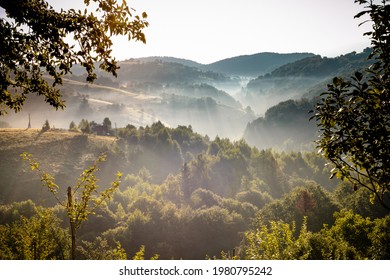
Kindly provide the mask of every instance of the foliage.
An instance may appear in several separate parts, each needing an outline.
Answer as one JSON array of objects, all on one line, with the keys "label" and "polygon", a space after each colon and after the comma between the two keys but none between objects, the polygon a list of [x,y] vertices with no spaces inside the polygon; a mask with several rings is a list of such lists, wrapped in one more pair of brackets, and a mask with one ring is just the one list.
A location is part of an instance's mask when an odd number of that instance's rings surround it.
[{"label": "foliage", "polygon": [[[86,8],[84,11],[71,9],[67,11],[63,10],[56,12],[45,0],[21,1],[0,0],[0,6],[5,9],[8,19],[0,19],[0,31],[2,42],[0,49],[0,83],[1,87],[0,98],[0,114],[5,114],[8,107],[16,112],[21,110],[28,94],[36,93],[44,97],[45,101],[57,109],[65,106],[58,88],[55,86],[63,84],[62,77],[66,74],[71,72],[71,67],[76,64],[80,64],[87,72],[87,81],[93,82],[97,77],[94,71],[96,62],[101,62],[99,68],[115,75],[118,68],[117,62],[111,55],[112,42],[111,35],[127,35],[129,40],[146,42],[143,29],[148,26],[147,14],[133,16],[133,10],[128,7],[126,1],[121,2],[104,0],[92,0],[97,5],[96,14],[88,11],[90,0],[84,0]],[[65,39],[70,36],[78,44],[79,48],[70,45]],[[51,85],[43,76],[48,75],[55,81]]]},{"label": "foliage", "polygon": [[390,217],[389,215],[381,219],[372,220],[353,213],[352,211],[342,211],[335,213],[335,223],[331,227],[324,225],[321,231],[314,233],[307,230],[306,222],[305,218],[299,233],[296,229],[295,223],[290,224],[282,221],[273,221],[268,225],[263,224],[256,228],[246,232],[242,243],[238,251],[236,258],[247,259],[291,259],[342,260],[350,259],[354,260],[359,259],[388,259],[389,237],[388,233]]},{"label": "foliage", "polygon": [[105,190],[98,193],[97,190],[99,187],[97,184],[98,180],[95,174],[98,170],[98,164],[106,159],[102,154],[94,163],[94,164],[83,171],[73,188],[69,186],[67,190],[67,201],[61,201],[58,192],[60,188],[54,181],[54,177],[42,170],[37,161],[33,159],[31,154],[23,153],[21,156],[23,160],[27,161],[32,171],[36,170],[38,173],[42,183],[55,198],[59,204],[66,209],[68,219],[69,219],[72,238],[72,247],[71,256],[73,260],[75,258],[76,242],[76,231],[80,228],[81,224],[87,220],[89,215],[94,214],[95,210],[105,201],[112,198],[114,192],[119,186],[122,175],[119,171],[116,175],[116,180],[112,182],[110,187]]},{"label": "foliage", "polygon": [[253,190],[249,190],[238,192],[235,196],[235,198],[242,203],[247,202],[255,206],[259,209],[262,209],[264,206],[272,201],[272,197],[266,192],[262,192],[257,190],[251,189]]},{"label": "foliage", "polygon": [[[135,257],[134,255],[133,260],[143,260],[145,259],[144,255],[145,257],[145,247],[146,246],[142,245],[139,250],[140,251],[136,252]],[[157,260],[159,256],[157,254],[150,259],[152,260]]]},{"label": "foliage", "polygon": [[[253,217],[255,210],[247,204],[227,199],[223,199],[209,207],[204,205],[199,208],[192,208],[183,203],[178,205],[164,199],[157,199],[145,193],[136,195],[133,199],[128,196],[130,189],[123,193],[121,200],[123,204],[128,206],[122,208],[124,212],[120,223],[115,227],[103,233],[109,242],[120,241],[129,256],[136,254],[135,248],[143,245],[150,248],[144,257],[149,258],[158,253],[162,259],[180,258],[189,259],[203,259],[206,254],[217,255],[223,250],[234,248],[240,239],[239,231],[248,228],[250,217]],[[201,192],[207,195],[214,195],[209,192]]]},{"label": "foliage", "polygon": [[272,202],[264,206],[257,214],[254,222],[254,226],[257,227],[264,224],[268,224],[274,221],[282,221],[289,224],[295,223],[299,228],[305,216],[308,230],[316,232],[320,230],[323,226],[323,224],[334,224],[333,212],[340,210],[339,206],[329,193],[319,186],[311,183],[306,184],[308,185],[294,188],[291,192],[285,194],[281,199],[272,201]]},{"label": "foliage", "polygon": [[388,211],[379,204],[377,203],[374,204],[370,203],[370,197],[371,193],[368,189],[364,188],[359,188],[355,191],[351,183],[349,182],[344,182],[339,184],[333,193],[333,196],[340,205],[342,209],[351,210],[356,214],[373,219],[377,218],[381,218],[387,215]]},{"label": "foliage", "polygon": [[314,151],[310,152],[297,152],[291,151],[290,153],[282,152],[277,158],[278,161],[284,173],[289,176],[289,182],[293,187],[301,185],[300,181],[305,180],[313,181],[320,185],[329,191],[334,189],[340,181],[338,180],[329,180],[329,173],[331,169],[326,165],[327,161],[323,156]]},{"label": "foliage", "polygon": [[31,200],[26,200],[28,201],[14,202],[12,204],[6,205],[1,205],[0,208],[0,224],[9,224],[13,222],[21,219],[21,217],[30,218],[33,216],[37,213],[37,209],[33,201]]},{"label": "foliage", "polygon": [[251,154],[249,170],[252,176],[255,180],[257,178],[261,180],[265,183],[264,189],[262,191],[267,191],[272,197],[276,198],[280,198],[286,193],[290,191],[290,186],[288,182],[286,174],[282,170],[275,157],[275,154],[270,150],[260,150],[254,149]]},{"label": "foliage", "polygon": [[78,130],[79,128],[81,132],[86,133],[86,134],[91,133],[91,129],[90,124],[87,119],[82,119],[79,124],[78,126]]},{"label": "foliage", "polygon": [[[217,137],[213,140],[195,133],[190,126],[166,127],[161,121],[149,126],[137,128],[132,125],[119,129],[119,138],[90,136],[66,131],[53,131],[37,136],[38,131],[8,131],[0,137],[0,157],[1,176],[4,180],[1,194],[7,203],[29,197],[36,203],[53,205],[53,199],[48,201],[34,187],[41,184],[53,192],[59,201],[52,211],[60,219],[62,228],[69,227],[69,212],[63,205],[71,201],[75,211],[93,212],[82,221],[77,231],[77,244],[76,257],[84,259],[149,259],[158,254],[160,259],[201,259],[219,256],[223,250],[225,258],[281,258],[310,259],[362,258],[381,259],[388,258],[388,231],[389,221],[384,213],[368,207],[367,194],[361,187],[356,193],[360,197],[352,196],[351,185],[335,189],[325,179],[324,159],[316,153],[278,152],[251,147],[243,140],[235,141]],[[83,201],[83,192],[87,188],[79,187],[78,195],[73,193],[80,181],[72,183],[74,172],[84,171],[80,178],[92,171],[94,154],[103,150],[107,153],[108,164],[99,163],[99,183],[96,176],[87,176],[85,182],[104,185],[109,183],[110,174],[119,167],[126,172],[125,179],[112,195],[112,200],[106,200],[94,211],[94,201],[99,198],[99,192],[84,195],[90,198],[87,209],[77,208]],[[23,216],[30,220],[35,214],[35,205],[31,201],[0,205],[0,224],[8,228]],[[40,182],[22,173],[20,164],[8,164],[34,140],[33,151],[40,163],[30,157],[29,166],[50,176],[39,176]],[[62,201],[67,194],[65,190],[58,187],[72,185],[72,200]],[[239,245],[246,233],[253,235],[252,246],[245,240]],[[353,209],[356,213],[349,214],[343,209]],[[333,217],[333,212],[341,210],[341,214]],[[50,173],[43,171],[41,165],[47,167]],[[68,234],[64,238],[71,247]],[[8,243],[4,241],[0,246],[6,248]],[[65,258],[70,258],[67,246]],[[246,256],[244,248],[252,250]],[[35,189],[33,193],[29,194],[28,189]],[[344,232],[356,230],[356,234]],[[321,186],[310,180],[321,182]],[[54,154],[58,160],[52,161]],[[270,245],[260,240],[268,240]]]},{"label": "foliage", "polygon": [[316,126],[308,121],[308,112],[313,109],[314,105],[313,100],[302,99],[298,100],[289,99],[267,109],[264,117],[260,117],[248,123],[244,132],[244,138],[250,144],[262,149],[270,148],[273,147],[279,150],[292,151],[290,150],[304,151],[311,150],[310,144],[315,140]]},{"label": "foliage", "polygon": [[335,77],[332,84],[328,85],[328,91],[323,93],[324,97],[316,107],[314,118],[316,119],[320,128],[321,137],[317,144],[323,154],[334,166],[331,172],[332,174],[348,180],[357,188],[361,185],[371,191],[371,202],[377,201],[389,211],[390,207],[385,201],[390,195],[390,120],[390,44],[388,39],[390,32],[390,20],[389,5],[383,0],[381,5],[377,5],[370,1],[358,0],[359,4],[367,4],[367,9],[355,16],[359,18],[364,14],[369,14],[373,23],[373,31],[365,34],[371,36],[373,49],[369,57],[374,59],[374,63],[365,73],[357,72],[348,80],[343,78]]},{"label": "foliage", "polygon": [[50,130],[50,125],[48,120],[46,120],[42,127],[41,132],[45,132],[49,130]]},{"label": "foliage", "polygon": [[70,245],[68,232],[60,227],[60,222],[50,209],[36,208],[36,212],[33,216],[29,217],[22,215],[17,218],[15,216],[13,221],[4,225],[0,225],[0,259],[14,259],[21,260],[32,259],[36,260],[45,259],[65,259],[69,258],[69,251]]},{"label": "foliage", "polygon": [[86,241],[82,241],[82,244],[77,248],[80,253],[82,257],[88,260],[123,260],[127,259],[127,254],[118,241],[115,248],[111,248],[108,244],[107,240],[99,236],[92,242]]},{"label": "foliage", "polygon": [[74,121],[72,121],[69,125],[69,131],[77,132],[78,130],[78,128]]},{"label": "foliage", "polygon": [[[311,248],[310,255],[310,259],[319,259],[332,260],[336,259],[340,260],[353,259],[376,259],[372,254],[374,248],[373,241],[376,238],[370,233],[376,225],[376,223],[380,223],[382,220],[377,220],[373,221],[368,218],[364,218],[361,216],[350,211],[342,211],[334,214],[336,219],[334,224],[331,228],[326,225],[321,231],[312,235],[309,241]],[[387,247],[378,248],[379,246],[374,250],[382,250]],[[384,239],[378,238],[379,241]]]},{"label": "foliage", "polygon": [[296,232],[295,224],[290,225],[281,221],[272,221],[269,226],[263,225],[254,231],[246,232],[244,238],[244,244],[242,248],[243,254],[240,258],[251,260],[267,259],[274,260],[303,259],[307,259],[309,254],[309,249],[308,238],[311,233],[307,231],[306,224],[304,221],[298,237],[296,237]]},{"label": "foliage", "polygon": [[208,208],[219,204],[222,198],[212,192],[211,191],[199,188],[194,191],[191,195],[190,200],[190,205],[194,208]]},{"label": "foliage", "polygon": [[103,126],[105,127],[106,131],[110,131],[111,129],[112,124],[110,119],[107,117],[105,117],[103,121]]},{"label": "foliage", "polygon": [[390,215],[388,215],[382,219],[378,219],[374,221],[374,226],[371,232],[368,233],[368,236],[371,241],[372,247],[371,245],[370,251],[371,255],[371,259],[381,259],[390,260],[390,234],[389,236],[390,228]]}]

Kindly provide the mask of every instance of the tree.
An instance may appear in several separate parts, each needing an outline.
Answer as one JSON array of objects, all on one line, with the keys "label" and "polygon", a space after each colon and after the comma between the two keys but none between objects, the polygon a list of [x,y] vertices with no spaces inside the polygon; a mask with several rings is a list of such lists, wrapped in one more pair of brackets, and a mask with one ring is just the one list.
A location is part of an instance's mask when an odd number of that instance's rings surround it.
[{"label": "tree", "polygon": [[[0,5],[6,12],[7,18],[0,19],[0,36],[2,40],[0,47],[0,114],[6,114],[8,108],[18,113],[23,106],[28,94],[35,93],[44,97],[45,101],[57,109],[64,108],[65,103],[59,90],[56,86],[62,84],[62,77],[66,74],[71,73],[71,67],[76,64],[80,64],[87,71],[87,81],[92,82],[97,78],[95,71],[95,62],[101,62],[99,68],[111,73],[116,76],[118,67],[117,62],[111,53],[112,41],[111,36],[126,35],[131,40],[146,42],[143,29],[148,26],[147,15],[144,11],[141,16],[137,15],[133,16],[134,10],[128,7],[126,1],[100,0],[84,0],[86,9],[77,11],[73,9],[57,12],[44,0],[22,0],[18,1],[0,0]],[[96,4],[96,15],[88,10],[92,1]],[[69,37],[73,39],[78,46],[71,45],[65,41]],[[44,78],[46,74],[53,80],[52,85]]]},{"label": "tree", "polygon": [[62,229],[60,225],[60,220],[53,214],[52,210],[39,207],[40,208],[35,208],[35,214],[29,218],[23,215],[11,222],[4,225],[0,225],[0,259],[16,259],[23,260],[32,259],[36,260],[53,259],[66,259],[69,255],[70,242],[68,238],[69,236],[65,229]]},{"label": "tree", "polygon": [[74,187],[67,187],[67,197],[66,201],[61,201],[57,191],[61,188],[54,182],[54,177],[42,170],[37,161],[33,159],[31,154],[23,153],[21,155],[22,159],[28,162],[32,170],[36,170],[40,177],[42,184],[47,187],[48,191],[52,193],[57,202],[67,211],[67,216],[69,220],[71,237],[71,258],[76,259],[76,231],[80,228],[81,224],[87,220],[89,215],[94,214],[94,211],[104,202],[109,199],[111,199],[113,194],[119,186],[122,175],[119,171],[116,175],[116,179],[112,182],[110,187],[105,190],[98,193],[98,180],[95,174],[98,170],[98,164],[105,160],[106,156],[102,155],[95,161],[93,165],[84,170],[78,179]]},{"label": "tree", "polygon": [[111,120],[107,117],[105,117],[103,121],[103,124],[104,130],[106,134],[110,133],[112,126]]},{"label": "tree", "polygon": [[324,224],[321,230],[317,232],[312,232],[307,228],[306,217],[303,220],[302,226],[299,231],[295,224],[289,224],[282,221],[273,221],[268,225],[263,224],[244,233],[244,238],[239,250],[241,255],[235,256],[244,259],[307,259],[324,260],[389,259],[389,241],[390,215],[380,219],[371,220],[351,211],[344,211],[334,213],[335,219],[335,223],[331,226]]},{"label": "tree", "polygon": [[49,129],[50,131],[50,125],[48,120],[46,120],[42,127],[41,131],[44,132],[48,131]]},{"label": "tree", "polygon": [[358,18],[368,13],[373,23],[373,31],[364,34],[370,36],[373,48],[369,58],[374,60],[372,66],[363,73],[358,71],[349,79],[335,77],[332,84],[328,85],[328,91],[322,94],[324,98],[316,105],[315,114],[312,118],[316,119],[320,130],[321,136],[317,143],[324,157],[328,159],[334,166],[331,177],[336,176],[348,180],[353,183],[355,190],[360,186],[367,188],[371,193],[371,202],[377,200],[383,207],[390,211],[389,201],[390,197],[390,39],[390,7],[385,0],[379,5],[374,4],[373,1],[355,0],[360,4],[367,4],[365,10],[354,16]]},{"label": "tree", "polygon": [[91,129],[90,124],[87,119],[82,119],[79,124],[78,127],[83,133],[91,133]]},{"label": "tree", "polygon": [[69,126],[69,131],[78,131],[78,128],[74,121],[71,121],[70,125]]},{"label": "tree", "polygon": [[190,171],[187,162],[185,162],[181,170],[181,189],[183,193],[186,200],[188,200],[193,190],[192,187],[190,179]]},{"label": "tree", "polygon": [[269,226],[265,225],[262,225],[258,228],[254,230],[248,231],[244,234],[242,259],[253,260],[266,259],[273,260],[308,259],[310,250],[309,242],[308,241],[311,235],[306,226],[306,220],[304,219],[301,229],[297,238],[295,237],[297,229],[294,223],[291,225],[282,221],[272,221]]},{"label": "tree", "polygon": [[85,259],[90,260],[126,260],[127,256],[125,251],[119,242],[116,243],[116,248],[111,248],[108,243],[107,240],[99,236],[92,242],[86,241],[82,241],[82,246],[79,247],[82,255]]}]

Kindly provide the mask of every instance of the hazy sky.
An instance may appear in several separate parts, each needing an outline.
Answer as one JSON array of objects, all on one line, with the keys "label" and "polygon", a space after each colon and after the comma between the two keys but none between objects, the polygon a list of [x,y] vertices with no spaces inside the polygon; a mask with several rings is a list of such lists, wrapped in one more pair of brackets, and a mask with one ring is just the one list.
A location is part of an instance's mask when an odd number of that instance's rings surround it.
[{"label": "hazy sky", "polygon": [[[172,56],[194,60],[198,62],[207,63],[234,56],[262,52],[278,52],[282,53],[297,52],[310,52],[331,57],[354,51],[360,51],[371,44],[368,37],[362,35],[369,28],[369,24],[359,27],[360,20],[353,18],[363,8],[352,0],[131,0],[127,0],[128,4],[140,13],[144,11],[148,13],[150,25],[145,31],[147,38],[147,44],[128,42],[124,39],[115,39],[115,45],[113,53],[119,60],[147,56]],[[48,0],[53,6],[66,8],[75,7],[82,7],[83,0]]]},{"label": "hazy sky", "polygon": [[205,0],[140,0],[131,2],[137,10],[145,10],[150,16],[150,26],[147,32],[148,46],[141,46],[127,47],[123,55],[129,57],[151,55],[173,56],[190,59],[206,63],[233,56],[267,51],[284,53],[291,52],[311,52],[327,56],[335,56],[355,50],[359,51],[370,45],[369,38],[362,35],[369,25],[358,27],[360,20],[353,17],[363,8],[352,0]]}]

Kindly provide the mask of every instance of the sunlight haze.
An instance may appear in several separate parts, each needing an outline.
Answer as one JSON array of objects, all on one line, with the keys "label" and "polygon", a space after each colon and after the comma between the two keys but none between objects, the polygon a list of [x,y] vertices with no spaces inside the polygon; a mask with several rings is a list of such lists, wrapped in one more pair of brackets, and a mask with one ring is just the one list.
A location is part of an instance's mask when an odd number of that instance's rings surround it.
[{"label": "sunlight haze", "polygon": [[[159,1],[153,0],[128,1],[128,5],[136,9],[137,13],[147,12],[150,25],[145,31],[147,38],[147,44],[127,42],[125,38],[115,38],[114,55],[120,60],[132,58],[151,56],[171,56],[194,60],[201,63],[210,63],[218,60],[235,56],[265,52],[289,53],[294,52],[310,52],[324,56],[333,57],[353,51],[360,51],[370,45],[370,40],[362,35],[370,26],[366,24],[362,26],[358,26],[362,19],[353,19],[355,15],[363,8],[352,0],[284,0],[278,1],[256,0],[225,1],[219,0],[199,0],[195,1],[169,0]],[[73,0],[65,1],[52,0],[48,2],[56,7],[71,8],[77,7],[82,8],[83,0]]]}]

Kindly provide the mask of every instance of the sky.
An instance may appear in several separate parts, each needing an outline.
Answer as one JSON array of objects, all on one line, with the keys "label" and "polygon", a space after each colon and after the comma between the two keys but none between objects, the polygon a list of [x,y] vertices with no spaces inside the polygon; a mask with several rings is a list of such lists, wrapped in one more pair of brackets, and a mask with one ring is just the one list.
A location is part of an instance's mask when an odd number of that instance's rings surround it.
[{"label": "sky", "polygon": [[[114,38],[113,55],[119,60],[151,56],[170,56],[192,60],[205,64],[231,57],[266,52],[290,53],[295,52],[310,52],[324,56],[333,57],[353,51],[361,51],[366,47],[370,46],[370,39],[362,34],[370,28],[370,23],[359,27],[360,19],[354,19],[354,15],[361,11],[363,7],[352,0],[127,0],[128,5],[136,9],[139,15],[144,11],[148,14],[149,27],[145,31],[147,41],[146,45],[140,42],[128,41],[124,38]],[[54,7],[83,9],[83,0],[48,0]]]},{"label": "sky", "polygon": [[240,0],[236,1],[224,0],[140,0],[132,2],[137,10],[144,10],[148,13],[150,20],[150,26],[146,32],[148,42],[146,46],[138,45],[127,49],[129,56],[144,56],[148,55],[171,56],[190,59],[203,63],[208,63],[233,56],[263,52],[277,52],[281,53],[300,52],[311,52],[325,56],[332,57],[354,51],[360,51],[370,45],[370,39],[362,35],[369,26],[358,27],[361,20],[353,18],[363,8],[352,0]]}]

